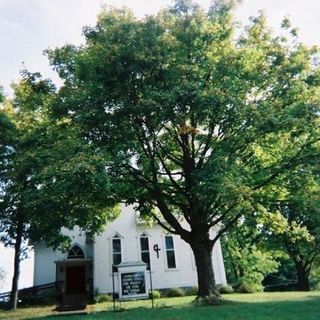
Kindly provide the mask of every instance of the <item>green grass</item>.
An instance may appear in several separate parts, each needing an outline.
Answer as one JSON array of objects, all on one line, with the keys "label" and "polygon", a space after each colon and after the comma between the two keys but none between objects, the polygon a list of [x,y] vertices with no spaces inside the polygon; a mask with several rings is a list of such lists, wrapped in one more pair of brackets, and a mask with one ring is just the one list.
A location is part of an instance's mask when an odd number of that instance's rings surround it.
[{"label": "green grass", "polygon": [[7,320],[34,319],[41,320],[98,320],[102,319],[115,320],[182,320],[186,319],[191,320],[251,320],[320,320],[320,292],[284,292],[279,293],[239,294],[223,295],[224,301],[218,306],[210,306],[196,307],[190,304],[195,297],[170,298],[155,300],[156,309],[151,309],[151,301],[136,301],[117,303],[118,312],[112,312],[112,303],[108,302],[94,305],[88,307],[89,314],[84,316],[83,315],[73,316],[54,316],[58,314],[52,311],[53,307],[38,307],[22,308],[15,313],[6,311],[0,311],[0,320]]}]

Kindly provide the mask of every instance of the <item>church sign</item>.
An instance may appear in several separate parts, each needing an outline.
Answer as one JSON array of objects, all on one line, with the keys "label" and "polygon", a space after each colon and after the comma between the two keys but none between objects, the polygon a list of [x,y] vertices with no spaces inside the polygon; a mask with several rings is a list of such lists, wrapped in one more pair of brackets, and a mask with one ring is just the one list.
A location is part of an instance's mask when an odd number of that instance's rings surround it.
[{"label": "church sign", "polygon": [[118,267],[119,291],[119,299],[122,300],[139,299],[148,298],[148,291],[149,293],[148,283],[146,280],[146,269],[147,265],[144,263],[139,261],[137,262],[125,262],[121,263],[116,267]]},{"label": "church sign", "polygon": [[128,296],[134,296],[144,294],[146,293],[145,276],[145,272],[133,272],[129,273],[122,273],[121,276],[121,287],[122,295],[123,297]]}]

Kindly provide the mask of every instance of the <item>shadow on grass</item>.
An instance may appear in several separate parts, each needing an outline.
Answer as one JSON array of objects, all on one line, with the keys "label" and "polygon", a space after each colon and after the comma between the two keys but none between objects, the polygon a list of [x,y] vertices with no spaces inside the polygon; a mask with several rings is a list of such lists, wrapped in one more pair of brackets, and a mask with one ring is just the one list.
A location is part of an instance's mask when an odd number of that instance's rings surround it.
[{"label": "shadow on grass", "polygon": [[66,316],[58,315],[54,315],[38,318],[38,320],[53,319],[65,320],[77,319],[100,320],[104,319],[113,320],[163,320],[182,320],[186,319],[191,320],[197,320],[202,319],[211,320],[271,320],[275,319],[280,320],[318,320],[320,317],[320,297],[310,295],[298,300],[265,301],[259,302],[235,301],[224,299],[219,306],[193,306],[192,304],[180,306],[167,306],[163,305],[153,309],[145,307],[140,307],[129,309],[122,309],[116,312],[110,311],[105,311],[93,312],[86,315],[70,315]]}]

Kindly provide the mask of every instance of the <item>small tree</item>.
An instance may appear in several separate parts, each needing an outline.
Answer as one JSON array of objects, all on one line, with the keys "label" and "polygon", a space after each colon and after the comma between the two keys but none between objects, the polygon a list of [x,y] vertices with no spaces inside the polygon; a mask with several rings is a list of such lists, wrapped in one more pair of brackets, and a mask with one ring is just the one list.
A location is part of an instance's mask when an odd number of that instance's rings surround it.
[{"label": "small tree", "polygon": [[[69,129],[67,121],[51,122],[47,115],[47,109],[53,98],[55,89],[50,81],[42,80],[39,74],[24,72],[21,82],[14,86],[14,97],[11,101],[7,100],[0,111],[0,119],[7,129],[0,137],[2,150],[0,162],[1,195],[0,202],[0,241],[7,246],[13,246],[15,251],[14,262],[14,272],[10,300],[10,307],[16,310],[18,297],[18,285],[21,261],[25,256],[25,242],[28,238],[34,241],[44,241],[55,248],[67,246],[68,240],[61,232],[62,226],[71,229],[76,225],[90,232],[100,231],[107,219],[114,217],[115,210],[110,209],[115,203],[109,192],[106,177],[103,173],[105,169],[98,155],[94,155],[87,144],[82,144],[76,126]],[[86,158],[90,153],[92,157]]]},{"label": "small tree", "polygon": [[297,289],[303,291],[310,291],[309,277],[313,266],[318,265],[320,256],[320,185],[319,164],[316,162],[296,168],[293,172],[290,172],[290,179],[285,179],[278,182],[278,189],[273,188],[273,192],[268,192],[265,200],[269,203],[264,206],[270,210],[264,212],[260,221],[264,225],[266,238],[277,248],[284,250],[288,255],[294,264],[296,272],[297,285]]},{"label": "small tree", "polygon": [[268,274],[276,272],[279,264],[277,261],[277,257],[284,255],[278,250],[270,250],[264,240],[262,231],[257,226],[253,216],[245,221],[239,222],[235,230],[230,231],[223,236],[222,240],[225,265],[228,281],[238,286],[241,285],[245,286],[253,291],[260,291],[263,289],[262,282]]},{"label": "small tree", "polygon": [[318,154],[313,147],[319,140],[318,116],[319,108],[319,69],[315,50],[273,35],[266,26],[265,17],[260,14],[236,39],[235,34],[237,30],[232,18],[232,7],[229,2],[219,1],[207,13],[189,1],[179,0],[171,7],[154,16],[138,19],[128,10],[110,10],[101,13],[95,27],[85,29],[86,44],[78,48],[70,45],[48,52],[52,64],[64,81],[53,111],[56,116],[70,119],[71,123],[79,126],[86,141],[105,154],[105,165],[115,193],[126,203],[135,203],[142,214],[150,215],[169,232],[178,235],[190,245],[194,254],[197,268],[199,297],[217,294],[212,265],[212,248],[223,233],[235,226],[241,216],[251,215],[256,209],[256,201],[262,189],[284,172]]}]

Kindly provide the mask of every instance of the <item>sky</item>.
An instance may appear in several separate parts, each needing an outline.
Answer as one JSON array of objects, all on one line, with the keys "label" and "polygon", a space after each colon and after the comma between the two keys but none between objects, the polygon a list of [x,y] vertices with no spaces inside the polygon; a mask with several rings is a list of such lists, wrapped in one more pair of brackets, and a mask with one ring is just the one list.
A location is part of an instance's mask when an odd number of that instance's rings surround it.
[{"label": "sky", "polygon": [[[26,68],[32,72],[41,72],[43,76],[52,78],[55,82],[59,83],[57,75],[50,69],[47,59],[43,54],[43,50],[61,46],[67,43],[78,45],[83,43],[82,28],[87,25],[95,25],[97,15],[103,6],[114,6],[118,7],[125,6],[132,8],[137,16],[156,13],[160,8],[169,5],[171,0],[0,0],[0,83],[4,88],[6,94],[10,96],[12,92],[9,84],[19,79],[19,70]],[[248,22],[248,18],[257,14],[261,8],[266,13],[269,24],[277,34],[282,20],[287,15],[290,19],[293,26],[298,28],[300,39],[308,45],[320,45],[320,0],[243,0],[236,13],[237,19],[244,25]],[[12,250],[4,249],[0,244],[0,267],[6,270],[6,282],[4,287],[0,288],[0,292],[9,290],[12,274],[13,254]],[[33,256],[31,252],[29,260],[23,261],[20,287],[32,286],[33,272]],[[210,5],[211,0],[197,0],[201,6],[206,7]]]}]

